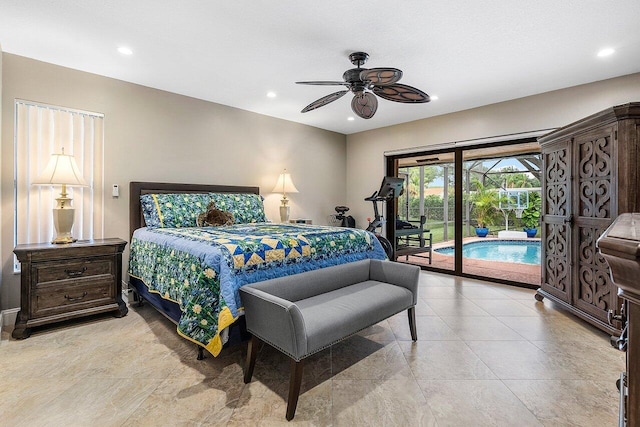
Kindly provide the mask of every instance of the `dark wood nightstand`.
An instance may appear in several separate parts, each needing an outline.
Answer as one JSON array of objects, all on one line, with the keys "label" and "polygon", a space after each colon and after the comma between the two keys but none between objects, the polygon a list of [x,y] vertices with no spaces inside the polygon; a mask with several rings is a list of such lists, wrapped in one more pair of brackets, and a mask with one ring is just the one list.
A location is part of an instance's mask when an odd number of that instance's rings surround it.
[{"label": "dark wood nightstand", "polygon": [[116,317],[126,316],[128,309],[122,299],[122,253],[127,242],[117,238],[110,238],[76,242],[68,244],[27,244],[15,246],[14,252],[21,263],[21,307],[12,336],[17,339],[23,339],[30,336],[32,327],[99,313],[113,311]]}]

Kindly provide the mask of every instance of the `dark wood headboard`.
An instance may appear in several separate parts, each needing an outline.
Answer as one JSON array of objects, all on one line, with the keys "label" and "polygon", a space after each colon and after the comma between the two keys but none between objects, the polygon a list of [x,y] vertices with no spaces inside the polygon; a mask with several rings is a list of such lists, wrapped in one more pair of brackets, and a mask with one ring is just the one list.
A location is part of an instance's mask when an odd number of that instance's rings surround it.
[{"label": "dark wood headboard", "polygon": [[141,195],[153,193],[199,193],[206,192],[229,193],[244,193],[259,194],[259,187],[243,186],[234,186],[201,184],[165,183],[152,182],[130,182],[130,238],[135,230],[145,226],[144,218],[142,212],[140,200]]}]

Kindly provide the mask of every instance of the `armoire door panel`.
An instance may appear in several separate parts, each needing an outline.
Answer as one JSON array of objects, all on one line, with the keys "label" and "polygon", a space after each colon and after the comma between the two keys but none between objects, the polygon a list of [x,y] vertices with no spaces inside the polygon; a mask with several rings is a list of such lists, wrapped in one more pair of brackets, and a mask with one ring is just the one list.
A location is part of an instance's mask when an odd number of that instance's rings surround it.
[{"label": "armoire door panel", "polygon": [[617,310],[617,290],[611,281],[608,265],[597,249],[596,242],[600,235],[605,231],[607,227],[583,227],[577,226],[577,243],[575,285],[573,292],[575,306],[587,313],[603,321],[607,321],[607,314],[609,310]]},{"label": "armoire door panel", "polygon": [[565,217],[571,214],[570,180],[571,174],[571,156],[568,141],[563,144],[558,144],[553,150],[543,153],[544,175],[543,179],[545,183],[545,197],[542,203],[546,203],[544,211],[545,217]]},{"label": "armoire door panel", "polygon": [[548,223],[546,220],[543,229],[543,239],[544,245],[542,250],[544,263],[542,274],[543,289],[555,296],[565,301],[569,302],[571,298],[571,266],[569,262],[569,237],[568,227],[563,223]]},{"label": "armoire door panel", "polygon": [[574,152],[576,176],[574,178],[575,191],[578,196],[575,200],[576,205],[574,211],[578,217],[606,219],[610,223],[616,215],[617,208],[615,200],[616,195],[613,191],[616,181],[615,144],[615,127],[607,126],[576,137],[574,143]]},{"label": "armoire door panel", "polygon": [[573,236],[576,250],[573,259],[575,266],[573,277],[573,304],[583,311],[601,320],[606,322],[608,310],[617,310],[617,290],[611,281],[608,266],[597,250],[596,241],[617,215],[617,207],[615,190],[617,169],[615,161],[615,126],[609,124],[575,136],[574,143],[575,175],[573,181],[576,196],[573,201],[576,215],[575,227]]},{"label": "armoire door panel", "polygon": [[543,261],[542,276],[542,289],[562,300],[570,302],[572,298],[570,251],[571,242],[570,225],[572,220],[571,211],[571,161],[570,140],[551,145],[542,150],[543,164],[544,171],[543,180],[544,193],[542,203],[543,214],[542,239],[542,257]]}]

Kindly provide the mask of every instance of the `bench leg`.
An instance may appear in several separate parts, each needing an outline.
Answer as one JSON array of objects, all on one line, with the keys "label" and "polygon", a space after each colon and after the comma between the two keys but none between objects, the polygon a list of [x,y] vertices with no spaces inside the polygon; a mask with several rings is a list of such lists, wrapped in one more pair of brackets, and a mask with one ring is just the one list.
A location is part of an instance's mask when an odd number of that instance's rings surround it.
[{"label": "bench leg", "polygon": [[415,306],[408,309],[408,318],[411,336],[411,337],[414,342],[417,341],[416,323],[415,312]]},{"label": "bench leg", "polygon": [[289,390],[286,418],[289,421],[293,419],[295,414],[296,409],[301,385],[303,368],[303,359],[297,362],[293,359],[291,359],[290,385]]},{"label": "bench leg", "polygon": [[258,347],[260,340],[253,335],[248,343],[247,350],[247,357],[245,367],[244,380],[245,385],[250,382],[252,377],[258,351]]}]

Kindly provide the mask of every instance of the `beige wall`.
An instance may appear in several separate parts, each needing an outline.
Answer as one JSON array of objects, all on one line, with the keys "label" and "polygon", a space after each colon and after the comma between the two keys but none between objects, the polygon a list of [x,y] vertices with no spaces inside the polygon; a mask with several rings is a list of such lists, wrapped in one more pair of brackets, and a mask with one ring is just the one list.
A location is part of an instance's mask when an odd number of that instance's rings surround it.
[{"label": "beige wall", "polygon": [[[45,63],[5,53],[2,68],[2,148],[1,152],[2,194],[1,224],[2,282],[0,290],[0,309],[19,307],[19,277],[12,273],[13,223],[13,101],[17,98],[101,113],[105,113],[105,236],[128,239],[128,186],[130,181],[154,181],[259,186],[265,199],[267,217],[278,222],[279,195],[270,193],[282,168],[288,169],[300,193],[289,195],[292,217],[312,218],[316,224],[325,224],[335,205],[345,204],[346,139],[344,135],[274,118]],[[111,198],[111,184],[120,184],[120,198]]]},{"label": "beige wall", "polygon": [[384,174],[384,151],[393,150],[525,132],[559,127],[614,105],[640,100],[640,73],[555,91],[408,123],[355,134],[347,135],[347,205],[351,208],[350,212],[356,219],[357,225],[362,228],[366,226],[366,218],[373,215],[371,203],[362,200],[377,190]]}]

